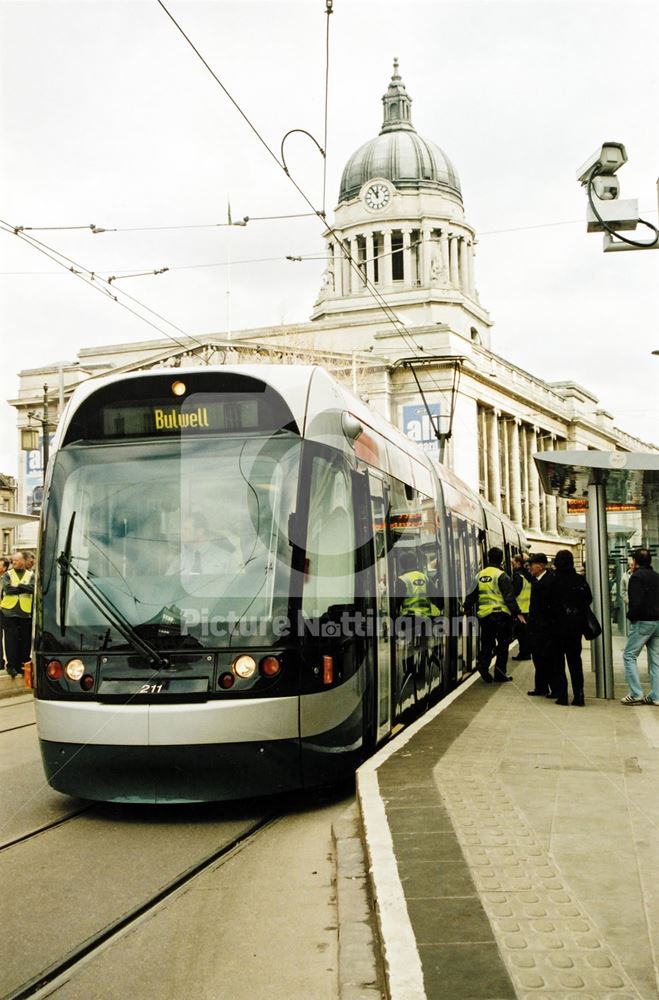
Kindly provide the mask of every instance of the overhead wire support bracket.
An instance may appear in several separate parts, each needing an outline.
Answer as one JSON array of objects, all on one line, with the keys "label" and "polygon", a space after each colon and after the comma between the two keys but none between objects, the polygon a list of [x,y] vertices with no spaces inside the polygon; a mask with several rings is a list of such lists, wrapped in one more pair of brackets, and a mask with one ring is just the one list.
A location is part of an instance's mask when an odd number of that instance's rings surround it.
[{"label": "overhead wire support bracket", "polygon": [[110,284],[115,281],[130,278],[144,276],[154,276],[162,274],[169,271],[169,267],[163,267],[163,268],[151,271],[110,276],[106,279],[109,285]]},{"label": "overhead wire support bracket", "polygon": [[93,234],[100,234],[108,232],[115,232],[119,230],[109,228],[99,227],[93,224],[78,226],[50,226],[46,227],[24,226],[18,226],[13,228],[13,232],[17,235],[22,232],[47,231],[57,231],[88,230]]},{"label": "overhead wire support bracket", "polygon": [[324,160],[326,156],[324,149],[322,147],[311,133],[304,129],[295,128],[289,130],[282,139],[280,148],[281,164],[286,174],[290,176],[290,172],[285,161],[284,150],[284,145],[287,139],[291,134],[298,133],[308,136],[316,146]]}]

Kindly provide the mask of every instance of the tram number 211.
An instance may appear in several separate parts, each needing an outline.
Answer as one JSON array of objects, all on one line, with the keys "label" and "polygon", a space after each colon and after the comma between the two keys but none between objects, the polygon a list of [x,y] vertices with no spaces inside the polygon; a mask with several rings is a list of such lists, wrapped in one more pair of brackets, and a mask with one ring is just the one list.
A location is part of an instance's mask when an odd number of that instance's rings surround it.
[{"label": "tram number 211", "polygon": [[158,684],[143,684],[140,688],[138,694],[157,694],[162,692],[165,686],[164,684],[160,683]]}]

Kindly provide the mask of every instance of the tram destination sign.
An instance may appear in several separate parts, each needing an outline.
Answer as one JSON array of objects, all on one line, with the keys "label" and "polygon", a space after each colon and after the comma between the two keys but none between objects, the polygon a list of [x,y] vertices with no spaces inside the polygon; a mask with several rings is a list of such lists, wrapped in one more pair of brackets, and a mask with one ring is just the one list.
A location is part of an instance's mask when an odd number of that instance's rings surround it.
[{"label": "tram destination sign", "polygon": [[216,397],[188,398],[183,404],[170,399],[165,402],[150,401],[110,403],[103,407],[101,425],[103,437],[112,438],[137,437],[158,437],[183,433],[212,432],[226,433],[259,430],[260,424],[258,399],[228,399],[220,395]]},{"label": "tram destination sign", "polygon": [[281,395],[261,380],[243,374],[202,370],[173,380],[171,374],[158,374],[113,380],[97,389],[84,399],[72,415],[63,439],[63,446],[73,442],[151,438],[194,437],[219,434],[276,433],[284,430],[298,433],[296,422],[288,405]]}]

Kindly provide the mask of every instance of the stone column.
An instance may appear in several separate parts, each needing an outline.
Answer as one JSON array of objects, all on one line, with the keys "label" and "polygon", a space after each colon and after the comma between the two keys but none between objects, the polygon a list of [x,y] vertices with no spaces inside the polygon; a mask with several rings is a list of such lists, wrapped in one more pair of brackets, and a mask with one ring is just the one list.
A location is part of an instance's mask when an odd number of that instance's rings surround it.
[{"label": "stone column", "polygon": [[529,476],[528,459],[529,450],[528,447],[528,436],[527,429],[524,424],[520,425],[520,447],[521,457],[522,485],[524,497],[522,507],[522,522],[523,526],[528,527],[530,520]]},{"label": "stone column", "polygon": [[359,250],[357,237],[352,236],[349,240],[349,245],[351,260],[348,265],[350,269],[350,288],[353,293],[359,292],[361,288],[361,284],[359,266]]},{"label": "stone column", "polygon": [[468,293],[469,286],[468,277],[468,248],[465,236],[459,238],[459,280],[460,286],[465,293]]},{"label": "stone column", "polygon": [[420,233],[420,257],[421,275],[420,273],[421,284],[426,287],[430,285],[431,275],[430,276],[432,248],[431,237],[431,229],[427,226],[422,226]]},{"label": "stone column", "polygon": [[403,259],[403,283],[405,287],[410,288],[414,287],[412,271],[412,256],[410,247],[411,237],[411,229],[402,229]]},{"label": "stone column", "polygon": [[533,531],[539,532],[541,528],[540,521],[540,488],[538,475],[532,455],[538,452],[538,430],[536,426],[530,429],[528,440],[528,459],[530,506],[529,515],[529,527]]},{"label": "stone column", "polygon": [[473,256],[473,243],[471,240],[466,243],[466,253],[465,257],[466,261],[466,271],[465,290],[468,295],[473,298],[474,294]]},{"label": "stone column", "polygon": [[440,239],[440,250],[443,281],[446,285],[449,281],[449,244],[448,233],[446,229],[442,229]]},{"label": "stone column", "polygon": [[339,240],[339,244],[336,249],[339,260],[339,270],[341,273],[341,295],[350,295],[350,267],[345,252],[347,240],[341,236]]},{"label": "stone column", "polygon": [[[558,534],[558,519],[557,498],[552,495],[546,495],[545,500],[547,516],[547,531],[554,535]],[[555,436],[551,435],[549,442],[549,450],[555,450]]]},{"label": "stone column", "polygon": [[500,511],[501,508],[500,469],[499,430],[499,418],[500,414],[498,410],[493,410],[488,414],[487,421],[488,471],[489,499]]},{"label": "stone column", "polygon": [[450,277],[450,284],[455,288],[459,287],[458,251],[458,237],[455,235],[451,235],[449,242],[449,255]]},{"label": "stone column", "polygon": [[374,285],[374,243],[372,232],[366,235],[366,272],[367,280],[370,285]]},{"label": "stone column", "polygon": [[[543,489],[539,486],[539,496],[540,520],[541,530],[546,533],[548,529],[547,526],[547,505],[546,503],[547,497]],[[542,452],[546,450],[546,437],[544,433],[540,432],[538,436],[537,451]]]},{"label": "stone column", "polygon": [[383,256],[380,262],[380,272],[384,286],[390,287],[392,284],[392,242],[391,231],[383,231]]},{"label": "stone column", "polygon": [[510,517],[517,524],[522,525],[521,482],[521,472],[520,439],[519,435],[520,423],[518,419],[513,419],[509,426],[510,437],[509,448],[510,472]]},{"label": "stone column", "polygon": [[343,294],[342,267],[342,256],[338,239],[337,241],[332,243],[332,252],[334,283],[334,292],[339,296]]},{"label": "stone column", "polygon": [[508,430],[508,418],[504,417],[501,422],[500,431],[500,444],[502,455],[503,474],[502,481],[502,511],[508,516],[510,516],[510,483],[511,475]]}]

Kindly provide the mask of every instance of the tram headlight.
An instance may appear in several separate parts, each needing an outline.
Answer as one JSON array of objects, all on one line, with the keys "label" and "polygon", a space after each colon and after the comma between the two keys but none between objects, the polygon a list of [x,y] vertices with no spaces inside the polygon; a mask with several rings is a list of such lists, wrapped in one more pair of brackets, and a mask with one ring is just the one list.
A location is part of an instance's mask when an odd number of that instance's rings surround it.
[{"label": "tram headlight", "polygon": [[256,662],[252,656],[248,655],[240,655],[232,662],[232,672],[238,677],[244,679],[248,679],[254,676],[257,668]]},{"label": "tram headlight", "polygon": [[82,660],[78,659],[72,659],[64,666],[64,673],[67,678],[72,681],[80,681],[85,672],[85,666]]}]

